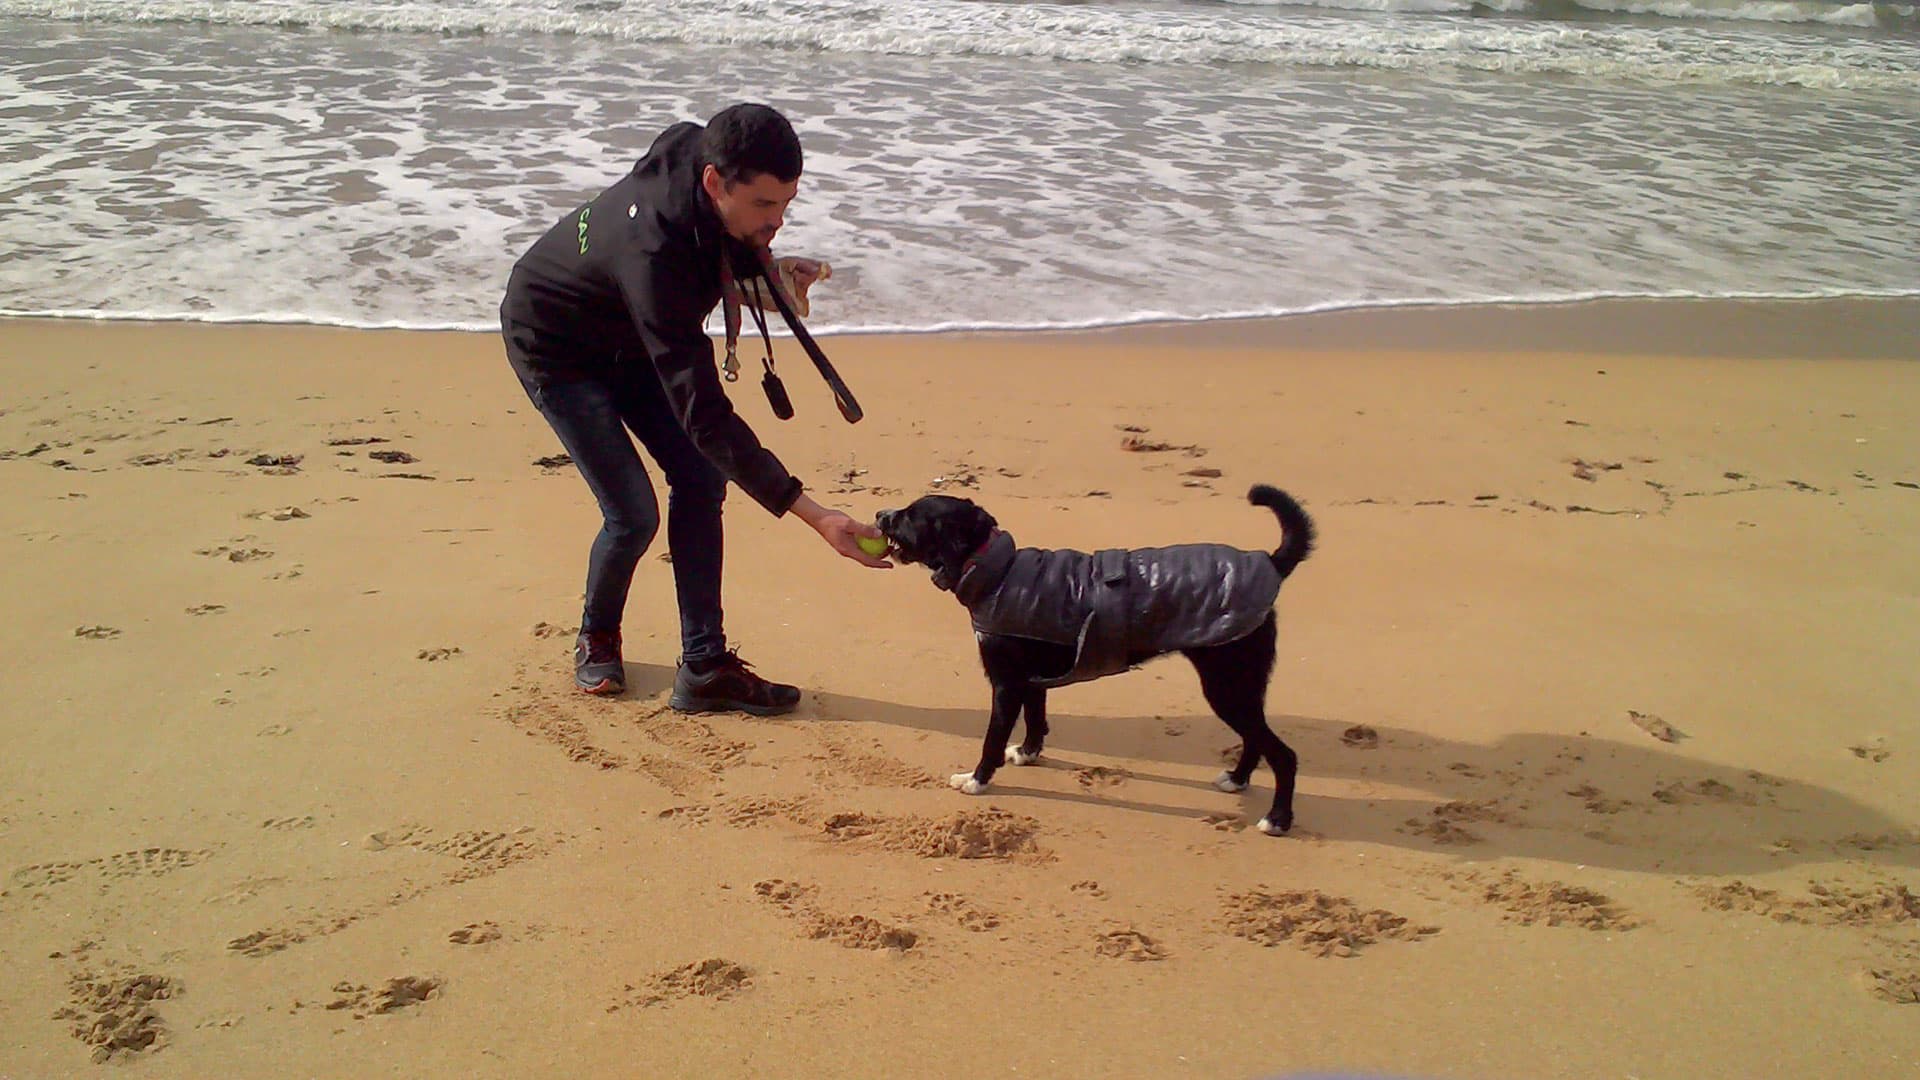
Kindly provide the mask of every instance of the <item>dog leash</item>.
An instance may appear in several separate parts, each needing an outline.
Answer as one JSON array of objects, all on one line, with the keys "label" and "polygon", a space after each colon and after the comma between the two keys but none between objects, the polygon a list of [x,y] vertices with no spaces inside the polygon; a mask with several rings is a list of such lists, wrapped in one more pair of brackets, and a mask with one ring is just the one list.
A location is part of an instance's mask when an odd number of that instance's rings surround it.
[{"label": "dog leash", "polygon": [[[849,423],[857,423],[865,415],[851,392],[791,307],[769,249],[755,248],[761,277],[783,318],[829,387],[839,411]],[[726,342],[726,353],[721,365],[723,376],[728,382],[737,381],[740,367],[737,355],[737,343],[741,327],[740,311],[744,293],[732,274],[731,260],[723,252],[721,272]],[[776,416],[783,420],[793,417],[792,405],[774,367],[770,335],[759,305],[754,304],[753,316],[763,340],[765,350],[762,385]]]}]

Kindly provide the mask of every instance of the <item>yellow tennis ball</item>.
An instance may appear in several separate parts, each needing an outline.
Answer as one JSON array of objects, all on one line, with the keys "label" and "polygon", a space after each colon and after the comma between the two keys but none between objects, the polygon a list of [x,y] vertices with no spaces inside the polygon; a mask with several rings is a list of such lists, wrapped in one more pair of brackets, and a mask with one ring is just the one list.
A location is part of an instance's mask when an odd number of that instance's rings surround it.
[{"label": "yellow tennis ball", "polygon": [[888,549],[888,542],[883,538],[873,538],[861,536],[856,538],[857,545],[863,551],[873,557],[883,557]]}]

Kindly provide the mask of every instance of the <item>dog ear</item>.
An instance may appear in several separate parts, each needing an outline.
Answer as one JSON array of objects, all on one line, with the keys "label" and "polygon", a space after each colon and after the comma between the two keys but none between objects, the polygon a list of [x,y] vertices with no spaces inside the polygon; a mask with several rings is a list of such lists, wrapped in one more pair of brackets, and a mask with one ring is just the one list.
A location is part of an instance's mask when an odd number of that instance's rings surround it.
[{"label": "dog ear", "polygon": [[970,500],[955,497],[948,513],[941,514],[933,520],[932,555],[929,562],[953,575],[957,575],[965,564],[986,542],[998,524],[991,514]]},{"label": "dog ear", "polygon": [[988,511],[968,500],[968,506],[974,510],[975,514],[974,530],[977,536],[977,543],[984,543],[991,534],[998,526],[997,520]]}]

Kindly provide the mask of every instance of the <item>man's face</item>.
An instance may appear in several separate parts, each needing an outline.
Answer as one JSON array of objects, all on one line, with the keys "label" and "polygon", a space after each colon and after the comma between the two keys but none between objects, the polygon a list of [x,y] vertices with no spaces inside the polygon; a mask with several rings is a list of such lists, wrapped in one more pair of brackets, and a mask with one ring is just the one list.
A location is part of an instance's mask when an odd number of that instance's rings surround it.
[{"label": "man's face", "polygon": [[749,180],[726,184],[713,166],[707,165],[703,171],[702,182],[727,232],[735,238],[762,248],[769,247],[784,221],[785,210],[797,193],[798,179],[784,183],[769,173],[755,173]]}]

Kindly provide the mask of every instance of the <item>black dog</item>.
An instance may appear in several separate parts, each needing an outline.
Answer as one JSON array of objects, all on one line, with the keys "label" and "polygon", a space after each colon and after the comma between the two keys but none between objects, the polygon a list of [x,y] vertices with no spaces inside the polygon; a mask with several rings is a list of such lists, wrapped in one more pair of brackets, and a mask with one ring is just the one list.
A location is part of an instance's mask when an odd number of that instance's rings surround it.
[{"label": "black dog", "polygon": [[[1044,709],[1047,688],[1115,674],[1166,653],[1181,651],[1197,669],[1207,703],[1243,740],[1238,762],[1214,781],[1223,792],[1244,791],[1257,761],[1264,758],[1276,777],[1275,801],[1257,827],[1270,836],[1290,830],[1298,757],[1272,730],[1265,719],[1265,697],[1275,658],[1276,622],[1272,606],[1281,583],[1311,551],[1315,534],[1311,520],[1295,500],[1276,488],[1257,484],[1248,495],[1251,503],[1273,509],[1284,531],[1281,546],[1270,554],[1211,543],[1095,552],[1018,548],[988,512],[966,499],[937,495],[922,497],[903,510],[880,512],[876,524],[901,562],[927,565],[937,586],[952,591],[969,610],[994,699],[981,760],[972,772],[953,775],[951,785],[970,795],[984,791],[1002,762],[1027,765],[1039,759],[1048,730]],[[1014,725],[1024,711],[1027,735],[1018,748],[1007,748]]]}]

